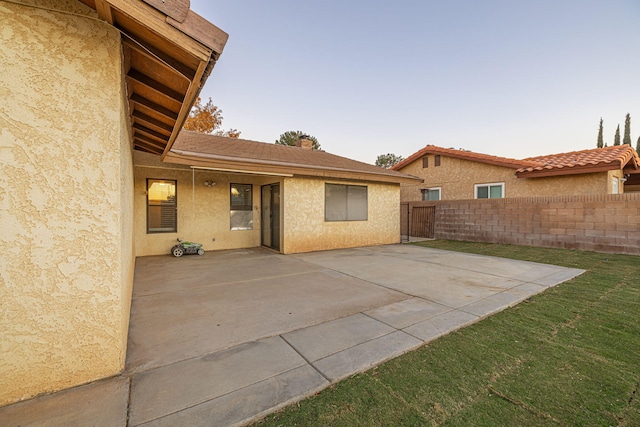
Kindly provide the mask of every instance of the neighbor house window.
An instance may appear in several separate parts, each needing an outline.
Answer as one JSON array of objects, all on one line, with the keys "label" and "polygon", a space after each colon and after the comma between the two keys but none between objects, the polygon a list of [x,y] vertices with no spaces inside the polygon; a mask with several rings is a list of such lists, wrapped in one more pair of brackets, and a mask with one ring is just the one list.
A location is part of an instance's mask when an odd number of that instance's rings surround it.
[{"label": "neighbor house window", "polygon": [[177,200],[176,195],[177,181],[173,180],[151,179],[147,179],[147,233],[177,232]]},{"label": "neighbor house window", "polygon": [[252,189],[252,184],[230,184],[230,226],[231,230],[249,230],[253,229]]},{"label": "neighbor house window", "polygon": [[439,200],[441,199],[441,188],[439,187],[437,188],[433,188],[423,189],[421,190],[422,194],[422,200],[424,201]]},{"label": "neighbor house window", "polygon": [[613,179],[612,177],[612,194],[619,194],[619,182],[618,178],[614,177]]},{"label": "neighbor house window", "polygon": [[441,156],[439,155],[435,155],[434,158],[434,166],[440,166],[441,162]]},{"label": "neighbor house window", "polygon": [[504,183],[492,183],[490,184],[477,184],[474,186],[476,199],[491,198],[504,198]]},{"label": "neighbor house window", "polygon": [[363,221],[368,219],[368,199],[366,186],[326,184],[325,189],[325,221]]},{"label": "neighbor house window", "polygon": [[422,162],[423,160],[423,168],[428,168],[428,156],[424,156],[426,157],[423,157]]}]

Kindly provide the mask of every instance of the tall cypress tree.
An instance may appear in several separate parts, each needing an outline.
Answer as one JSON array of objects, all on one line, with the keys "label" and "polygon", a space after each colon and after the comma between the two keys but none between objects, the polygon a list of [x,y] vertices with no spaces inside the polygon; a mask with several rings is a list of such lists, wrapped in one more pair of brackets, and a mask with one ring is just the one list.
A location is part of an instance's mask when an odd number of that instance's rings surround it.
[{"label": "tall cypress tree", "polygon": [[597,142],[597,148],[603,148],[604,145],[603,140],[603,120],[601,117],[600,122],[598,135]]},{"label": "tall cypress tree", "polygon": [[623,143],[624,144],[626,144],[631,145],[630,126],[630,115],[631,114],[627,113],[625,120]]},{"label": "tall cypress tree", "polygon": [[614,146],[619,146],[620,144],[620,125],[618,125],[617,128],[614,139]]},{"label": "tall cypress tree", "polygon": [[636,150],[639,154],[640,152],[640,136],[637,141]]}]

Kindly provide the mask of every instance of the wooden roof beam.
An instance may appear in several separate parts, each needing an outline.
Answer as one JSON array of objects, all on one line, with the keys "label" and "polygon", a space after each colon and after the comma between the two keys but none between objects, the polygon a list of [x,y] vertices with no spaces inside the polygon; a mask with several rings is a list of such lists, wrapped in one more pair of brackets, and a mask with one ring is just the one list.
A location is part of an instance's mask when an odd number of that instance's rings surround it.
[{"label": "wooden roof beam", "polygon": [[139,120],[148,124],[164,130],[170,133],[173,131],[173,126],[163,122],[142,112],[138,110],[135,110],[131,113],[135,120]]},{"label": "wooden roof beam", "polygon": [[157,112],[163,116],[165,116],[170,119],[174,122],[178,119],[178,113],[168,109],[145,98],[138,94],[134,93],[130,98],[130,101],[137,103],[153,110]]},{"label": "wooden roof beam", "polygon": [[135,38],[132,35],[128,34],[123,37],[123,43],[130,48],[144,55],[157,64],[178,73],[190,81],[194,78],[196,70],[193,69],[156,48],[142,41]]},{"label": "wooden roof beam", "polygon": [[95,0],[96,11],[97,11],[99,17],[110,24],[114,23],[113,15],[111,7],[108,3],[103,0]]},{"label": "wooden roof beam", "polygon": [[133,68],[131,68],[127,74],[127,77],[153,90],[158,93],[175,101],[182,104],[184,100],[184,95],[178,92],[140,72]]},{"label": "wooden roof beam", "polygon": [[135,132],[134,135],[134,139],[136,144],[139,143],[143,143],[148,147],[158,150],[163,151],[164,149],[164,144],[158,142],[152,139],[147,137],[139,132]]},{"label": "wooden roof beam", "polygon": [[159,132],[157,132],[139,123],[134,123],[133,126],[134,132],[139,132],[146,136],[157,140],[164,145],[168,142],[170,135],[165,135]]}]

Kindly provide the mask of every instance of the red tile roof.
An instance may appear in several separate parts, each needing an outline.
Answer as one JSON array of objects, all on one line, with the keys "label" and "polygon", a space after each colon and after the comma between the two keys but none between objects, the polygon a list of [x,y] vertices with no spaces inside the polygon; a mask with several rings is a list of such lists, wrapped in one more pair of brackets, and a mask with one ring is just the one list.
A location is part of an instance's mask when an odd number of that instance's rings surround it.
[{"label": "red tile roof", "polygon": [[623,145],[600,148],[528,158],[519,160],[471,152],[463,150],[449,149],[428,145],[396,165],[391,169],[398,170],[419,159],[429,154],[439,154],[445,156],[510,168],[516,169],[516,176],[522,178],[589,173],[611,170],[624,169],[625,173],[640,173],[640,158],[632,146],[624,144]]},{"label": "red tile roof", "polygon": [[290,175],[320,176],[330,178],[369,180],[383,182],[421,182],[422,179],[400,172],[383,168],[321,151],[275,144],[203,134],[182,130],[165,161],[190,165],[250,173],[260,173]]},{"label": "red tile roof", "polygon": [[605,171],[610,170],[625,169],[625,172],[633,172],[640,169],[640,159],[635,150],[630,145],[624,144],[623,145],[606,147],[542,156],[528,158],[523,160],[534,163],[533,165],[521,168],[516,171],[517,177],[527,177],[574,174]]},{"label": "red tile roof", "polygon": [[428,145],[396,165],[391,169],[398,170],[406,166],[414,161],[423,157],[429,154],[437,154],[445,156],[484,163],[516,169],[517,168],[524,167],[532,164],[529,162],[508,158],[489,155],[472,152],[470,151],[444,148],[432,145]]}]

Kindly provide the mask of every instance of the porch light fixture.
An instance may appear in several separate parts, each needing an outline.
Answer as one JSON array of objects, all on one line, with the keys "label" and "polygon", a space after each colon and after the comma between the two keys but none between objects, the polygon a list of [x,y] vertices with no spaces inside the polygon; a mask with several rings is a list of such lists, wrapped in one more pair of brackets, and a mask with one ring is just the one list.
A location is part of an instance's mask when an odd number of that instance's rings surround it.
[{"label": "porch light fixture", "polygon": [[207,180],[208,181],[204,181],[204,186],[207,187],[214,187],[216,186],[216,182]]}]

